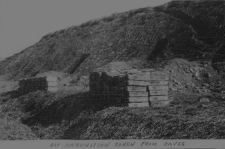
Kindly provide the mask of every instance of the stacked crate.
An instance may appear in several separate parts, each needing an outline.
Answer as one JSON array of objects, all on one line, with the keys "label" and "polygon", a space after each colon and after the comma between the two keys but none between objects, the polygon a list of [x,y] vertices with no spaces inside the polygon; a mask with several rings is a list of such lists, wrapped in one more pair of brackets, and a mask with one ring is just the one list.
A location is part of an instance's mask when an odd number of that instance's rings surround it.
[{"label": "stacked crate", "polygon": [[148,92],[147,87],[144,81],[147,80],[142,78],[145,78],[148,72],[141,71],[136,69],[132,69],[134,70],[125,70],[125,72],[127,76],[127,90],[129,93],[129,101],[128,106],[131,107],[148,107],[149,105],[149,100],[148,96],[149,96]]},{"label": "stacked crate", "polygon": [[169,78],[165,75],[160,72],[156,72],[152,69],[142,70],[137,70],[125,70],[118,72],[119,71],[109,72],[101,72],[103,73],[95,72],[91,73],[90,78],[90,90],[92,95],[94,99],[101,99],[108,102],[111,105],[117,105],[133,107],[146,107],[150,106],[157,107],[164,106],[169,104],[168,91],[168,82]]},{"label": "stacked crate", "polygon": [[149,99],[152,107],[162,107],[167,105],[172,101],[169,98],[169,77],[161,72],[152,72],[151,71],[150,80],[155,83],[150,83],[152,84],[148,86],[149,95]]},{"label": "stacked crate", "polygon": [[95,72],[91,73],[90,78],[90,91],[92,95],[92,98],[96,99],[105,100],[105,102],[106,102],[111,105],[120,105],[124,103],[124,100],[121,99],[124,99],[126,96],[126,89],[125,91],[126,85],[126,75],[122,73],[116,71],[114,72],[108,72],[110,73],[105,72],[99,73],[101,72]]},{"label": "stacked crate", "polygon": [[89,83],[90,91],[92,95],[97,95],[101,94],[102,90],[102,86],[101,73],[97,72],[93,72],[90,74],[90,78],[88,79],[90,79]]},{"label": "stacked crate", "polygon": [[56,92],[58,89],[57,77],[54,77],[49,76],[45,77],[39,77],[27,78],[19,80],[19,89],[18,89],[21,94],[23,94],[36,91],[39,90],[43,90],[52,92]]}]

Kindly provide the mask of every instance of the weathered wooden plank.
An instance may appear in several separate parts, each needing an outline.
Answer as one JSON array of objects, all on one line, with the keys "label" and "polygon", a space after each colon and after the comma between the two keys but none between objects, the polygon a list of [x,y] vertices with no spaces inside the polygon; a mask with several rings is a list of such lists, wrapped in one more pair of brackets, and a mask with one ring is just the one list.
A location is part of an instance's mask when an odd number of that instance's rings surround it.
[{"label": "weathered wooden plank", "polygon": [[148,97],[129,97],[129,102],[148,102],[149,98],[148,100]]},{"label": "weathered wooden plank", "polygon": [[168,85],[168,81],[158,81],[154,80],[150,81],[138,81],[128,80],[128,85],[131,86],[147,86],[162,85]]},{"label": "weathered wooden plank", "polygon": [[149,97],[150,101],[159,101],[168,100],[169,99],[168,96],[151,96]]},{"label": "weathered wooden plank", "polygon": [[128,92],[129,97],[148,97],[148,92]]},{"label": "weathered wooden plank", "polygon": [[161,76],[163,75],[155,76],[157,75],[153,76],[155,75],[128,75],[128,79],[131,80],[143,81],[156,80],[161,80],[161,81],[165,80],[169,80],[169,77],[165,75]]},{"label": "weathered wooden plank", "polygon": [[131,86],[146,86],[150,85],[149,82],[143,81],[134,81],[128,80],[128,85]]},{"label": "weathered wooden plank", "polygon": [[138,75],[134,74],[132,75],[128,75],[128,79],[131,80],[144,81],[149,80],[149,77],[151,76],[147,75]]},{"label": "weathered wooden plank", "polygon": [[122,71],[125,71],[123,72],[130,73],[138,73],[140,71],[137,69],[127,69]]},{"label": "weathered wooden plank", "polygon": [[154,75],[156,76],[152,75],[148,78],[151,80],[169,80],[169,77],[166,75]]},{"label": "weathered wooden plank", "polygon": [[148,90],[152,90],[163,91],[168,91],[169,89],[169,87],[167,86],[148,86]]},{"label": "weathered wooden plank", "polygon": [[151,74],[151,72],[144,72],[138,71],[140,72],[132,73],[128,73],[128,75],[132,75],[145,76],[150,76]]},{"label": "weathered wooden plank", "polygon": [[145,86],[127,86],[127,91],[143,91],[143,92],[147,91],[147,87]]},{"label": "weathered wooden plank", "polygon": [[151,104],[151,107],[163,107],[169,105],[171,101],[167,100],[165,101],[153,101],[149,104]]},{"label": "weathered wooden plank", "polygon": [[150,89],[149,94],[150,92],[150,96],[159,95],[168,95],[168,91],[151,91]]},{"label": "weathered wooden plank", "polygon": [[107,72],[106,74],[109,76],[117,76],[121,77],[125,76],[125,73],[117,72]]},{"label": "weathered wooden plank", "polygon": [[128,106],[131,107],[149,107],[149,102],[144,102],[140,103],[129,103]]},{"label": "weathered wooden plank", "polygon": [[136,75],[149,75],[152,73],[149,71],[142,71],[134,69],[135,70],[123,70],[123,72],[127,73],[125,74]]},{"label": "weathered wooden plank", "polygon": [[148,81],[149,85],[149,86],[158,85],[168,85],[168,81],[164,81],[154,80],[150,80],[152,81]]}]

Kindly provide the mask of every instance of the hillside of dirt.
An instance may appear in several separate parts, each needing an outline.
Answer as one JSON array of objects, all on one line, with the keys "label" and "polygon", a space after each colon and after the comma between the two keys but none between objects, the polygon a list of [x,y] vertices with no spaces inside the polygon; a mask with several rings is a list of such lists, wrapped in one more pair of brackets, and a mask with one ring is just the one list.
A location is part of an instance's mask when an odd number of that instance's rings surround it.
[{"label": "hillside of dirt", "polygon": [[[39,91],[11,99],[6,102],[2,103],[0,107],[1,112],[0,117],[0,128],[1,134],[0,139],[10,140],[27,139],[31,140],[36,139],[43,139],[47,140],[54,139],[96,140],[101,139],[223,139],[225,135],[224,127],[225,109],[225,97],[218,94],[212,95],[213,94],[185,93],[174,93],[174,100],[169,106],[162,108],[154,108],[150,107],[142,108],[114,107],[109,107],[102,102],[92,99],[88,92],[80,93],[49,93]],[[207,98],[208,102],[205,102],[201,100]]]},{"label": "hillside of dirt", "polygon": [[[225,133],[225,84],[225,74],[223,70],[224,52],[224,21],[225,1],[211,1],[199,0],[197,1],[174,1],[154,8],[146,7],[122,13],[116,13],[110,16],[88,22],[46,35],[40,41],[24,50],[0,62],[0,140],[75,139],[90,139],[94,140],[99,139],[225,139]],[[94,71],[102,72],[119,71],[126,69],[144,69],[147,68],[162,71],[169,76],[169,91],[173,100],[169,106],[158,108],[149,107],[143,108],[111,107],[102,99],[93,99],[89,91],[89,72]],[[25,77],[35,77],[49,76],[58,77],[58,91],[54,93],[43,91],[37,91],[22,95],[18,93],[18,79]]]},{"label": "hillside of dirt", "polygon": [[220,56],[219,61],[223,61],[222,53],[224,41],[224,26],[225,1],[173,1],[164,5],[153,8],[149,7],[132,10],[127,12],[111,14],[111,16],[89,21],[78,26],[74,26],[45,35],[39,42],[12,56],[7,58],[0,63],[0,75],[9,74],[13,78],[30,77],[48,71],[58,71],[71,74],[86,75],[92,70],[114,61],[127,61],[131,59],[136,58],[143,60],[145,59],[151,61],[161,58],[170,59],[177,57],[193,60],[204,58],[214,62],[218,62],[218,56]]},{"label": "hillside of dirt", "polygon": [[[148,67],[157,70],[163,71],[170,76],[169,89],[173,99],[172,103],[168,106],[161,108],[154,108],[150,107],[144,108],[112,107],[101,99],[93,99],[89,91],[89,76],[84,76],[80,77],[60,72],[51,71],[39,74],[36,76],[55,76],[59,78],[59,91],[55,93],[40,91],[33,92],[19,96],[15,93],[19,83],[16,81],[12,82],[7,76],[1,76],[0,92],[0,124],[1,140],[16,140],[20,139],[24,140],[47,139],[133,139],[220,139],[225,137],[224,127],[225,89],[224,80],[224,74],[220,74],[214,70],[209,62],[189,61],[184,59],[176,58],[175,59],[161,62],[162,63],[154,63],[144,66],[143,61],[134,60],[126,62],[123,61],[113,62],[98,68],[94,71],[119,71],[125,69]],[[4,86],[8,86],[4,91]],[[214,132],[211,128],[215,129]]]}]

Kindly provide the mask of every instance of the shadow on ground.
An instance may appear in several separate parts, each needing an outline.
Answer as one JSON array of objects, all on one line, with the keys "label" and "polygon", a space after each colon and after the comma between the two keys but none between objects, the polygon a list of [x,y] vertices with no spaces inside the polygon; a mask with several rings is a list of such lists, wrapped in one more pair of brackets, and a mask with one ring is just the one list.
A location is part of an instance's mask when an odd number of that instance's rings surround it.
[{"label": "shadow on ground", "polygon": [[61,124],[65,121],[70,122],[74,121],[74,119],[82,113],[90,113],[102,110],[103,108],[107,107],[107,103],[103,102],[105,100],[96,100],[92,99],[90,93],[88,92],[81,93],[69,95],[62,95],[60,98],[58,94],[55,94],[49,93],[43,94],[42,92],[38,92],[40,93],[30,94],[26,97],[29,98],[27,101],[24,101],[25,105],[24,108],[25,112],[29,112],[30,113],[30,117],[22,121],[27,125],[32,126],[32,125],[41,124],[41,125],[46,127],[53,124],[57,124],[57,123]]}]

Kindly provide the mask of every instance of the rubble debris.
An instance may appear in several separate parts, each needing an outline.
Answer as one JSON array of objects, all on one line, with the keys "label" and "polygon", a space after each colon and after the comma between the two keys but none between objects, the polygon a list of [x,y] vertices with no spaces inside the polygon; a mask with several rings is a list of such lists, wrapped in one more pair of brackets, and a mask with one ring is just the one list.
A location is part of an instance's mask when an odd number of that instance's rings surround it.
[{"label": "rubble debris", "polygon": [[210,100],[207,98],[201,98],[200,101],[200,103],[209,103]]}]

